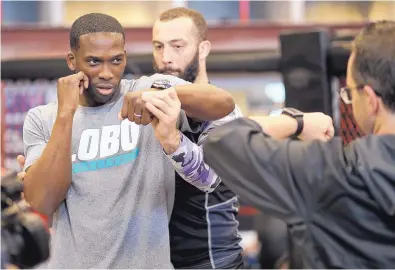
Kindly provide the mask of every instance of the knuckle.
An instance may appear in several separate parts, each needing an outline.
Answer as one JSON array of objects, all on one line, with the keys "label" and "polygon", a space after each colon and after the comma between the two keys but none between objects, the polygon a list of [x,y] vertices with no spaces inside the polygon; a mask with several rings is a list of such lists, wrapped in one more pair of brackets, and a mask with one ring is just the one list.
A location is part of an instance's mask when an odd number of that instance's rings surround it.
[{"label": "knuckle", "polygon": [[60,78],[58,81],[58,84],[63,85],[68,83],[68,78],[66,77],[62,77],[64,78]]}]

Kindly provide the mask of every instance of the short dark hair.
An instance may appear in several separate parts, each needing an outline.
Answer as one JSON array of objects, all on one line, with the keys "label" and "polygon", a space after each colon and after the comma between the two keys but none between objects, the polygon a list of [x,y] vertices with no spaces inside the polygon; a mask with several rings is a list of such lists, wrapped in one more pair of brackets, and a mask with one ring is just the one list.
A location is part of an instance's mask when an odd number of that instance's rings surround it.
[{"label": "short dark hair", "polygon": [[371,86],[382,98],[384,105],[390,110],[395,112],[395,26],[395,21],[383,20],[381,21],[373,22],[364,27],[354,40],[353,49],[354,56],[355,56],[353,65],[352,76],[359,86],[366,84]]},{"label": "short dark hair", "polygon": [[196,27],[197,28],[199,37],[198,38],[199,42],[207,39],[207,31],[208,33],[207,23],[202,14],[194,10],[182,7],[176,7],[178,8],[174,8],[167,10],[160,15],[159,18],[160,21],[170,21],[177,18],[186,17],[191,19]]},{"label": "short dark hair", "polygon": [[122,34],[124,41],[125,37],[124,30],[120,23],[112,16],[100,13],[90,13],[84,15],[80,17],[72,24],[70,32],[70,49],[79,49],[79,37],[86,34],[102,32],[113,33],[118,33]]}]

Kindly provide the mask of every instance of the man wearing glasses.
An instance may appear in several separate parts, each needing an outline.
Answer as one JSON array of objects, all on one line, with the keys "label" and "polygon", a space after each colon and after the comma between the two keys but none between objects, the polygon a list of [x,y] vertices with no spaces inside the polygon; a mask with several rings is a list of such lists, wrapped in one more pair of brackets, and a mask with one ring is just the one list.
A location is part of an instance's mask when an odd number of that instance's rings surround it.
[{"label": "man wearing glasses", "polygon": [[[282,219],[288,224],[292,245],[290,267],[294,265],[295,259],[301,259],[302,268],[318,269],[347,268],[393,268],[395,264],[395,46],[395,21],[380,21],[366,26],[356,37],[348,63],[347,74],[347,87],[341,89],[340,93],[344,102],[353,106],[353,113],[359,126],[367,136],[358,139],[344,147],[339,137],[326,142],[317,140],[309,142],[278,140],[299,132],[301,140],[311,128],[311,124],[320,120],[312,121],[312,114],[305,114],[292,110],[287,110],[288,120],[284,117],[275,122],[269,117],[261,121],[261,126],[249,119],[238,119],[219,127],[208,136],[204,149],[206,163],[213,168],[225,184],[249,204],[266,213]],[[299,254],[292,253],[296,249]]]}]

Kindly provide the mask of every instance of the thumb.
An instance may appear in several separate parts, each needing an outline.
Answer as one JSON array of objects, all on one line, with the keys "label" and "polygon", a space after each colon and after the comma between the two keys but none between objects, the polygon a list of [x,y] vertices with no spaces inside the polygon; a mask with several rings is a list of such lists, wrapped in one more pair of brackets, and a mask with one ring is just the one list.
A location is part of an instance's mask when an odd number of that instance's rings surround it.
[{"label": "thumb", "polygon": [[334,128],[332,124],[331,123],[326,132],[326,135],[330,138],[332,138],[334,136],[335,132]]},{"label": "thumb", "polygon": [[18,155],[17,158],[17,160],[20,166],[23,168],[25,164],[25,157],[22,155]]},{"label": "thumb", "polygon": [[177,101],[178,100],[178,96],[176,92],[174,91],[169,91],[168,96],[169,94],[169,96],[173,101]]}]

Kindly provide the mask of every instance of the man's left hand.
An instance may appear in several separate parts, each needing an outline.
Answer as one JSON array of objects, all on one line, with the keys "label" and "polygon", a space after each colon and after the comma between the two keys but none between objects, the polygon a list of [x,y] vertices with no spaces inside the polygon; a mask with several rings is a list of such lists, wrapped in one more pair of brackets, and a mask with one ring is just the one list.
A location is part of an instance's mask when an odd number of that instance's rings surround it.
[{"label": "man's left hand", "polygon": [[179,145],[180,141],[180,133],[177,127],[177,121],[179,117],[181,108],[181,103],[174,88],[170,88],[165,90],[154,92],[147,92],[142,95],[142,101],[146,102],[146,109],[155,116],[151,123],[155,131],[155,135],[156,137],[162,145],[166,153],[170,154],[176,151]]},{"label": "man's left hand", "polygon": [[17,174],[17,176],[19,179],[19,180],[23,181],[24,178],[26,174],[27,173],[23,171],[23,170],[25,163],[25,157],[22,155],[18,155],[17,158],[17,160],[22,170],[22,171]]}]

